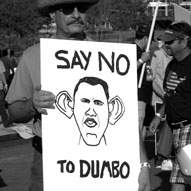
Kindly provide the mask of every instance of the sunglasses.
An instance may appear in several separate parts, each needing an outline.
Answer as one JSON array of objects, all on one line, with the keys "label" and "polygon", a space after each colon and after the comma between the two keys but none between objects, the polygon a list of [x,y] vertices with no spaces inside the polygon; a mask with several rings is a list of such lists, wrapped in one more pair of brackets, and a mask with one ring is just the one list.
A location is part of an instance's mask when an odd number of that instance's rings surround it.
[{"label": "sunglasses", "polygon": [[66,5],[59,10],[65,14],[65,15],[69,15],[73,13],[74,9],[77,8],[77,10],[81,13],[86,13],[89,7],[88,5],[85,5],[81,3],[79,4],[70,4]]},{"label": "sunglasses", "polygon": [[176,39],[170,41],[164,42],[166,45],[172,45],[173,44],[175,40],[184,40],[180,38],[176,38]]},{"label": "sunglasses", "polygon": [[176,39],[173,40],[165,42],[166,45],[170,45],[174,43],[175,40],[178,40]]}]

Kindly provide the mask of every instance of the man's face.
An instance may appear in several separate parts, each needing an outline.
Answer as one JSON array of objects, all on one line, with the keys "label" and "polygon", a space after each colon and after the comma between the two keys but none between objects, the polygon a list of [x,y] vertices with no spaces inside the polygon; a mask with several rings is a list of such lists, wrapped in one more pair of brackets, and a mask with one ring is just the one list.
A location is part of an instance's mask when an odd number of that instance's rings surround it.
[{"label": "man's face", "polygon": [[167,55],[171,56],[171,54],[172,54],[170,49],[169,48],[167,49],[164,43],[162,46],[162,47],[166,53]]},{"label": "man's face", "polygon": [[167,54],[171,56],[177,56],[175,55],[182,51],[181,42],[181,40],[180,39],[176,39],[168,42],[165,42],[165,46]]},{"label": "man's face", "polygon": [[69,39],[69,37],[81,34],[84,30],[86,23],[86,12],[88,8],[87,5],[81,3],[77,4],[71,3],[73,4],[69,4],[63,5],[60,9],[55,12],[55,16],[57,27],[57,31],[58,35],[61,35],[67,38],[68,37]]},{"label": "man's face", "polygon": [[89,84],[85,83],[81,83],[76,93],[74,100],[74,116],[80,132],[83,139],[87,145],[90,145],[95,146],[99,144],[103,135],[104,135],[106,129],[108,125],[109,115],[108,101],[105,94],[103,87],[100,84],[98,85],[93,86]]}]

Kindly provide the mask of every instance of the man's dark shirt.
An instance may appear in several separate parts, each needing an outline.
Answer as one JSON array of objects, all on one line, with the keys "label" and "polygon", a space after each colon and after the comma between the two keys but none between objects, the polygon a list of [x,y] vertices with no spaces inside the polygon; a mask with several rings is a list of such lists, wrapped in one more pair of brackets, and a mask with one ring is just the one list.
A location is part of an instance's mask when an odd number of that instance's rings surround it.
[{"label": "man's dark shirt", "polygon": [[186,58],[179,62],[174,59],[171,61],[167,67],[165,74],[164,83],[164,89],[166,93],[165,99],[167,119],[170,123],[176,123],[185,120],[190,120],[191,122],[191,54],[186,57]]}]

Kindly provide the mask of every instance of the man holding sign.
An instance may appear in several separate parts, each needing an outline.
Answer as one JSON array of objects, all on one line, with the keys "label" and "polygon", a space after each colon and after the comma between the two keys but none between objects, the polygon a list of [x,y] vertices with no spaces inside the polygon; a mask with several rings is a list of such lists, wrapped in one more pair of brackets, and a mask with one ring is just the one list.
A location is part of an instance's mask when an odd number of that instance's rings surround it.
[{"label": "man holding sign", "polygon": [[[40,69],[40,45],[38,44],[31,47],[25,51],[21,60],[18,67],[17,72],[12,83],[6,98],[9,104],[9,111],[13,121],[21,123],[27,122],[34,119],[34,124],[33,133],[36,135],[33,141],[33,146],[35,149],[34,161],[33,161],[30,191],[43,191],[42,163],[41,122],[41,114],[47,115],[47,109],[54,109],[55,96],[52,92],[41,90]],[[39,10],[44,14],[49,15],[55,20],[57,28],[55,34],[52,38],[56,39],[79,40],[84,40],[88,41],[91,40],[85,33],[84,31],[86,23],[86,12],[88,8],[97,3],[100,0],[38,0],[38,6]],[[150,191],[150,186],[149,173],[147,159],[146,155],[144,151],[143,144],[139,144],[141,145],[141,172],[139,176],[139,191]]]}]

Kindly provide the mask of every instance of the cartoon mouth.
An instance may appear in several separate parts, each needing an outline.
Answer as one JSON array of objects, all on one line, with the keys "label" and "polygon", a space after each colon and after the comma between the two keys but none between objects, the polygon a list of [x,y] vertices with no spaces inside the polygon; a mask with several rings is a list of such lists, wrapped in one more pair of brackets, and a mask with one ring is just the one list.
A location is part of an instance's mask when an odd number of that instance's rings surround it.
[{"label": "cartoon mouth", "polygon": [[97,138],[97,135],[95,134],[88,133],[87,132],[86,137],[92,137]]},{"label": "cartoon mouth", "polygon": [[92,128],[96,126],[97,124],[97,122],[92,118],[87,118],[84,123],[89,127]]}]

